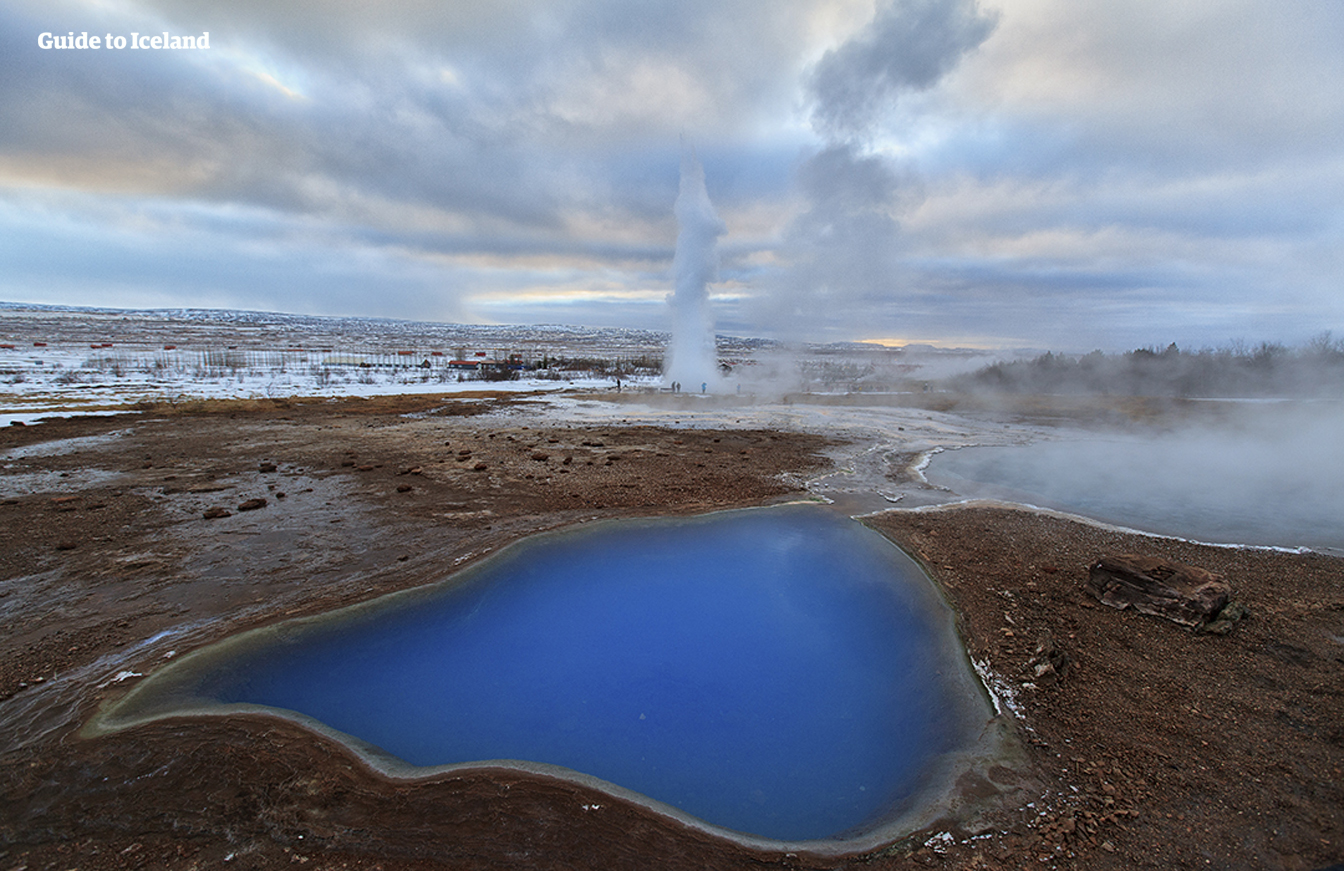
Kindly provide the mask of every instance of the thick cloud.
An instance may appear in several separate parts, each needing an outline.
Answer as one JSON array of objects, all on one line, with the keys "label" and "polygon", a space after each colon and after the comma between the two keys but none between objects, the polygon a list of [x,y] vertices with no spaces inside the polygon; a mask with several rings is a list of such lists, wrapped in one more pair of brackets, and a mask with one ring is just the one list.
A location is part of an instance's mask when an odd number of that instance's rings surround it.
[{"label": "thick cloud", "polygon": [[[1344,6],[1251,0],[1082,4],[1056,0],[1018,0],[998,7],[961,0],[534,0],[277,3],[272,0],[9,0],[0,12],[0,263],[0,297],[66,302],[158,300],[377,315],[668,325],[655,303],[670,290],[679,135],[696,141],[711,198],[725,222],[719,282],[710,288],[722,329],[813,338],[899,338],[985,344],[1207,345],[1237,336],[1293,342],[1327,329],[1343,332],[1344,162],[1337,144],[1344,125]],[[209,52],[41,51],[37,33],[211,32]]]}]

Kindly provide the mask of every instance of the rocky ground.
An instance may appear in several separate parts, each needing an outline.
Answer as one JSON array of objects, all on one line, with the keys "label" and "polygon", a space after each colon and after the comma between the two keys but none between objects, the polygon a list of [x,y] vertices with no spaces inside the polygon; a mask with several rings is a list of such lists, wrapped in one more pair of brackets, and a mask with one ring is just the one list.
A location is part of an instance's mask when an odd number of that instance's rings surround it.
[{"label": "rocky ground", "polygon": [[[826,438],[798,433],[555,424],[523,413],[530,398],[461,394],[336,401],[259,400],[180,403],[113,417],[74,419],[0,430],[0,771],[0,869],[269,868],[888,868],[1319,868],[1344,859],[1344,560],[1308,554],[1212,548],[1113,532],[1063,519],[992,507],[889,513],[869,522],[923,561],[957,610],[971,657],[988,666],[1027,751],[1026,764],[997,786],[1020,800],[968,829],[950,821],[877,853],[841,859],[752,851],[573,785],[487,770],[409,784],[373,775],[345,750],[273,718],[165,721],[94,740],[75,734],[98,707],[165,659],[235,631],[429,582],[523,535],[591,519],[755,505],[800,496],[802,480],[825,467]],[[1159,620],[1100,607],[1082,592],[1089,562],[1111,551],[1153,553],[1224,573],[1252,615],[1226,636],[1199,635]],[[1035,677],[1043,658],[1058,666],[1056,677]]]}]

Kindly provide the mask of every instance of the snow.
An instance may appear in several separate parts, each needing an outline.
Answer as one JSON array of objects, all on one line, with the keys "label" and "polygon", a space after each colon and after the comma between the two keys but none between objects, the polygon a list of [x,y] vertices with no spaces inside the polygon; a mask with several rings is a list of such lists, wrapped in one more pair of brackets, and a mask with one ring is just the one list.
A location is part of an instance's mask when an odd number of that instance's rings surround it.
[{"label": "snow", "polygon": [[[325,360],[333,356],[316,352],[239,353],[236,358],[223,358],[210,351],[156,351],[141,347],[94,349],[67,346],[0,350],[0,388],[0,425],[16,423],[31,424],[50,417],[123,413],[141,402],[176,402],[201,399],[334,398],[416,394],[447,394],[479,391],[532,393],[579,389],[614,389],[614,379],[578,373],[500,381],[480,380],[476,373],[449,369],[446,358],[424,358],[430,365],[386,363],[377,354],[340,356],[373,362],[330,366]],[[623,384],[640,385],[639,379],[623,378]]]}]

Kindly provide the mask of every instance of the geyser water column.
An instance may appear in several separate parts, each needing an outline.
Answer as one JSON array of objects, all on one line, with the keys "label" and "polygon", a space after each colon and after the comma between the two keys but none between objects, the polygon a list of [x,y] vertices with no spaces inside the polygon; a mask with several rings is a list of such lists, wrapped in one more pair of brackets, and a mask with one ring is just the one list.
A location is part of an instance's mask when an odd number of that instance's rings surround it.
[{"label": "geyser water column", "polygon": [[672,317],[672,335],[665,363],[665,382],[680,384],[683,390],[699,392],[702,385],[714,386],[718,378],[717,359],[713,321],[709,310],[708,284],[717,278],[717,238],[726,232],[726,227],[716,213],[707,193],[703,167],[691,148],[683,146],[679,192],[673,209],[679,226],[673,266],[675,290],[671,299]]}]

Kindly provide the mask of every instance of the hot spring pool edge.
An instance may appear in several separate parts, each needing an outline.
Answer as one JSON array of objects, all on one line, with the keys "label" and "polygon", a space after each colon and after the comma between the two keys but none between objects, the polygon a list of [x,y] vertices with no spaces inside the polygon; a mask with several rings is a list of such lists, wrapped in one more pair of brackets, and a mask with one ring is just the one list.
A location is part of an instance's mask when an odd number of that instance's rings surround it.
[{"label": "hot spring pool edge", "polygon": [[[598,777],[555,764],[513,759],[489,759],[430,766],[414,766],[378,747],[301,712],[257,704],[220,702],[184,690],[214,663],[227,661],[242,651],[303,634],[311,627],[399,609],[419,598],[430,598],[468,584],[508,553],[548,538],[626,524],[708,520],[719,516],[801,505],[818,507],[816,502],[792,502],[760,507],[730,509],[685,517],[616,518],[567,526],[509,542],[466,568],[433,582],[314,615],[297,617],[239,632],[189,652],[155,670],[120,697],[106,699],[78,735],[89,740],[164,720],[237,717],[283,720],[339,744],[374,777],[393,783],[428,783],[496,771],[554,780],[596,791],[692,829],[754,850],[838,856],[861,855],[883,849],[935,824],[946,827],[1001,805],[1001,795],[985,795],[982,788],[971,789],[966,784],[991,784],[990,768],[1023,768],[1025,757],[1015,723],[1005,714],[995,715],[991,694],[969,660],[956,613],[925,566],[876,529],[847,514],[909,560],[947,610],[947,623],[963,673],[953,677],[960,689],[972,691],[984,705],[986,720],[979,734],[959,750],[942,753],[927,765],[917,788],[890,808],[848,830],[822,839],[788,840],[759,836],[708,822],[675,806]],[[147,695],[149,705],[136,706]]]}]

